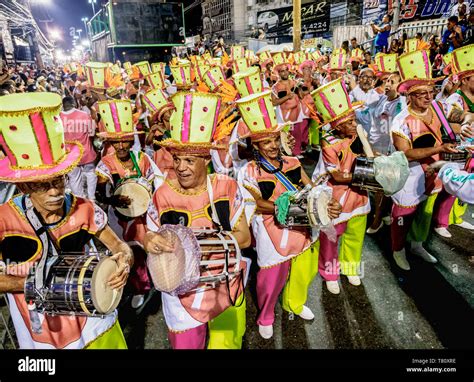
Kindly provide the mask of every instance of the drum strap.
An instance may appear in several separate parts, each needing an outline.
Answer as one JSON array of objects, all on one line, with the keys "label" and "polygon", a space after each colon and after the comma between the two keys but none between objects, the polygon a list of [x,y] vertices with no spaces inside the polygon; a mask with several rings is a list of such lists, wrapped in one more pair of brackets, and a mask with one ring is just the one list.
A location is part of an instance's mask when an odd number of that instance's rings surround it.
[{"label": "drum strap", "polygon": [[218,215],[213,198],[213,192],[212,183],[209,175],[208,174],[207,179],[207,190],[209,197],[211,209],[211,217],[214,224],[217,227],[219,231],[223,231],[223,228]]},{"label": "drum strap", "polygon": [[34,230],[42,245],[42,255],[36,267],[35,276],[35,288],[40,293],[45,284],[47,276],[51,267],[59,258],[59,252],[49,234],[48,229],[44,226],[46,225],[35,208],[30,198],[24,195],[22,199],[22,207],[25,212],[25,215],[28,221]]},{"label": "drum strap", "polygon": [[[224,230],[221,224],[215,205],[213,198],[213,192],[212,183],[209,174],[207,177],[207,189],[209,197],[211,209],[211,217],[215,226],[218,228],[218,237],[225,243],[224,237],[220,234]],[[232,306],[240,307],[244,303],[245,299],[244,297],[240,304],[236,306],[239,290],[241,288],[237,288],[236,296],[233,300],[231,296],[230,282],[228,274],[229,266],[228,259],[229,261],[230,253],[229,249],[226,245],[225,249],[226,251],[224,258],[225,262],[226,284],[228,295],[229,300]],[[242,286],[242,292],[244,289],[244,284],[243,279],[245,275],[241,274]],[[238,246],[237,242],[234,238],[235,242],[235,245]]]},{"label": "drum strap", "polygon": [[142,177],[142,174],[138,164],[137,159],[133,151],[130,151],[131,160],[132,160],[134,167],[137,173],[137,177]]},{"label": "drum strap", "polygon": [[455,144],[456,140],[456,136],[445,116],[443,111],[441,109],[437,101],[433,101],[432,104],[433,109],[438,117],[441,123],[441,129],[442,135],[444,139],[448,139]]}]

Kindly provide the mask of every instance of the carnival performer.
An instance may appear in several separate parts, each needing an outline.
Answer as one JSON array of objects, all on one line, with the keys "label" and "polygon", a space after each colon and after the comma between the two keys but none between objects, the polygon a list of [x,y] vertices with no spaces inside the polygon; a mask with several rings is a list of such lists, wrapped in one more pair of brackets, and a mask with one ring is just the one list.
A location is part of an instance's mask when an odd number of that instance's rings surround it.
[{"label": "carnival performer", "polygon": [[[0,277],[0,292],[8,293],[9,307],[20,348],[25,349],[125,349],[126,345],[115,311],[102,317],[51,315],[41,313],[35,310],[34,302],[24,300],[25,280],[31,267],[44,265],[54,245],[58,254],[69,253],[84,253],[85,247],[94,236],[114,254],[112,258],[118,263],[118,271],[109,278],[107,287],[119,290],[125,286],[130,268],[133,264],[133,256],[129,246],[119,239],[108,225],[106,214],[93,202],[65,192],[66,182],[65,175],[80,163],[83,150],[78,142],[64,142],[63,128],[60,117],[61,99],[59,95],[50,93],[9,94],[0,98],[0,128],[2,132],[1,148],[7,155],[0,163],[0,181],[14,183],[20,192],[6,203],[0,206],[0,252],[4,268]],[[32,228],[39,225],[44,231]],[[43,240],[46,231],[48,239]]]},{"label": "carnival performer", "polygon": [[126,216],[116,208],[128,208],[135,202],[141,202],[124,195],[113,195],[114,190],[125,181],[134,180],[148,189],[151,197],[152,190],[163,182],[163,175],[150,157],[142,151],[136,151],[132,149],[135,134],[131,106],[131,102],[127,100],[113,100],[98,103],[98,110],[106,131],[97,134],[105,141],[112,145],[114,152],[102,157],[96,168],[96,173],[98,177],[96,196],[97,201],[110,207],[108,211],[109,223],[116,234],[131,245],[135,255],[135,265],[131,272],[129,283],[133,291],[132,307],[137,308],[143,303],[145,294],[150,290],[151,286],[145,263],[146,255],[143,249],[143,242],[146,231],[146,217],[144,213],[140,216]]},{"label": "carnival performer", "polygon": [[[309,229],[287,229],[275,222],[275,201],[286,191],[295,191],[311,183],[297,158],[281,155],[280,130],[272,103],[270,91],[251,95],[237,101],[242,116],[251,133],[250,137],[254,152],[254,159],[245,166],[239,174],[239,181],[253,196],[257,205],[257,214],[252,221],[252,228],[256,243],[257,258],[260,269],[257,275],[257,298],[260,311],[257,320],[260,335],[267,340],[273,336],[273,325],[275,317],[275,307],[279,296],[286,284],[282,299],[283,309],[296,314],[307,321],[314,318],[312,311],[305,305],[309,286],[317,272],[318,242],[313,247]],[[334,202],[328,207],[331,218],[338,216],[338,204]]]},{"label": "carnival performer", "polygon": [[[350,284],[357,286],[361,284],[360,278],[362,250],[367,218],[370,208],[367,192],[351,185],[353,176],[353,170],[356,158],[364,153],[356,128],[355,111],[363,105],[351,102],[341,78],[315,90],[312,94],[316,108],[322,119],[323,124],[329,123],[331,128],[322,138],[322,155],[312,177],[314,181],[323,176],[329,176],[328,184],[333,190],[333,196],[342,206],[342,213],[334,222],[337,238],[334,242],[323,232],[320,236],[320,244],[319,271],[326,283],[327,289],[334,294],[340,294],[340,288],[338,283],[339,273],[346,275]],[[338,254],[338,244],[340,238],[341,244]]]},{"label": "carnival performer", "polygon": [[[442,105],[433,100],[433,86],[437,79],[431,76],[431,67],[427,51],[415,51],[398,57],[397,63],[402,80],[398,86],[398,92],[406,93],[409,106],[396,116],[391,127],[393,142],[396,149],[404,152],[410,164],[410,175],[402,190],[393,195],[392,221],[398,224],[391,224],[391,233],[393,256],[397,265],[404,270],[411,270],[406,257],[405,246],[410,228],[411,252],[430,263],[436,263],[437,259],[425,250],[422,245],[429,233],[432,217],[435,227],[442,226],[448,223],[449,215],[453,202],[451,195],[444,191],[440,180],[428,166],[439,159],[441,153],[457,153],[456,144],[456,134],[460,132],[454,130],[448,122],[444,114]],[[419,218],[414,220],[419,209]]]},{"label": "carnival performer", "polygon": [[[221,98],[216,94],[178,92],[170,98],[177,109],[171,116],[171,138],[159,143],[168,149],[172,155],[176,179],[168,179],[156,190],[149,208],[147,218],[148,232],[145,239],[145,248],[149,256],[159,256],[165,251],[174,251],[174,247],[160,234],[155,233],[159,226],[166,224],[179,224],[195,229],[199,228],[222,229],[232,232],[240,248],[244,249],[250,245],[250,232],[244,214],[245,202],[242,191],[236,181],[224,175],[208,175],[207,167],[210,162],[210,149],[225,149],[217,146],[212,141],[219,141],[222,136],[230,132],[220,130],[220,122],[226,117],[221,115]],[[244,257],[242,274],[230,281],[229,285],[222,283],[211,289],[200,289],[176,296],[162,291],[163,310],[169,331],[168,338],[173,349],[206,349],[206,338],[209,333],[208,348],[224,348],[239,349],[242,344],[242,337],[245,332],[245,304],[243,286],[250,263]],[[230,295],[236,306],[231,303]]]},{"label": "carnival performer", "polygon": [[[470,151],[472,156],[472,146],[474,146],[474,138],[468,138],[474,136],[474,70],[470,68],[474,55],[474,45],[470,45],[454,50],[451,54],[451,59],[452,77],[456,77],[459,87],[456,92],[450,95],[445,101],[447,120],[452,124],[457,124],[461,125],[461,133],[468,137],[463,143],[467,146],[471,147]],[[462,228],[470,230],[474,230],[474,225],[466,221],[463,221],[462,217],[466,211],[468,204],[458,201],[454,202],[450,217],[449,224],[454,224]],[[435,227],[435,231],[443,237],[451,237],[451,233],[447,230],[448,226]],[[466,162],[466,170],[472,173],[474,166],[474,162],[472,159]]]}]

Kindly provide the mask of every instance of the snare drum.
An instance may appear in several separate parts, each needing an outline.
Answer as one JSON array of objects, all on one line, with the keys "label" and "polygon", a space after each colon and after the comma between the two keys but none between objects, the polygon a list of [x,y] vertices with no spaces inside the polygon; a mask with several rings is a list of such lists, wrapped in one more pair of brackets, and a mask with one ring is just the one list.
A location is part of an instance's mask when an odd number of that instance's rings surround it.
[{"label": "snare drum", "polygon": [[117,263],[108,256],[102,253],[83,255],[61,255],[56,262],[49,270],[42,290],[37,290],[35,286],[35,273],[36,267],[32,267],[25,283],[25,298],[27,302],[34,301],[39,312],[52,315],[103,316],[112,313],[119,304],[123,290],[110,289],[107,282],[111,275],[119,270]]},{"label": "snare drum", "polygon": [[147,264],[155,289],[174,295],[182,295],[193,291],[216,288],[220,283],[230,281],[241,273],[241,253],[237,242],[233,235],[229,232],[210,229],[193,229],[178,225],[171,225],[165,224],[159,228],[157,232],[167,237],[169,243],[173,243],[175,247],[175,252],[164,252],[158,255],[149,253],[147,257]]},{"label": "snare drum", "polygon": [[152,197],[152,188],[149,182],[144,178],[128,178],[119,184],[114,191],[114,195],[123,195],[130,198],[131,202],[129,206],[125,208],[121,208],[117,207],[116,210],[121,214],[125,216],[134,218],[145,214],[147,210]]},{"label": "snare drum", "polygon": [[379,184],[375,178],[374,162],[374,158],[362,157],[357,157],[353,174],[352,183],[353,186],[356,186],[366,190],[377,192],[384,192],[383,187]]}]

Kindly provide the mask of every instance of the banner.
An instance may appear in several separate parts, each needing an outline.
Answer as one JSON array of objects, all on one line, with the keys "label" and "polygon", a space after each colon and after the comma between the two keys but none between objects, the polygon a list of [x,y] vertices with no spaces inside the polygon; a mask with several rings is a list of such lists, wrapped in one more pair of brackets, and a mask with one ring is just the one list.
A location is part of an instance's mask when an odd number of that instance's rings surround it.
[{"label": "banner", "polygon": [[[457,0],[400,0],[401,5],[400,10],[400,23],[431,19],[445,18],[449,17],[452,6],[457,3]],[[385,13],[393,14],[393,0],[364,0],[363,23],[365,24],[374,21],[379,22]],[[470,1],[472,8],[474,1]]]},{"label": "banner", "polygon": [[[265,31],[267,39],[271,38],[288,37],[293,35],[293,7],[285,7],[263,11],[257,13],[257,25]],[[320,1],[302,5],[301,18],[301,32],[302,36],[308,35],[312,35],[329,31],[330,19],[330,8],[329,1]]]}]

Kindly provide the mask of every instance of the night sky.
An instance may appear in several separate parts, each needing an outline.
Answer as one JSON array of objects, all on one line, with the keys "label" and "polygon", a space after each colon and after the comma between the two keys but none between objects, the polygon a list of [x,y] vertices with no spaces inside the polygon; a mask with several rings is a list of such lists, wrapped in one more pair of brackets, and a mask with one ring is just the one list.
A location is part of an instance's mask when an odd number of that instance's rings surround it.
[{"label": "night sky", "polygon": [[[51,28],[56,28],[60,30],[63,37],[63,41],[58,41],[57,44],[66,50],[72,48],[72,37],[69,36],[69,28],[73,27],[84,30],[84,24],[81,20],[84,17],[92,18],[92,6],[88,2],[88,0],[50,0],[51,4],[42,6],[32,5],[34,17],[38,20],[48,19],[48,15],[54,21],[48,26]],[[201,24],[200,19],[201,15],[190,14],[192,21],[187,23],[186,30],[194,23],[197,25]],[[106,4],[109,1],[103,0],[96,0],[95,8],[96,12],[100,9],[100,3]],[[185,4],[191,4],[195,0],[176,0],[172,2],[181,2]],[[45,23],[38,23],[44,32],[45,30]],[[84,31],[81,33],[81,38],[85,37]]]},{"label": "night sky", "polygon": [[[42,6],[32,5],[33,13],[37,21],[47,19],[48,15],[54,21],[48,25],[51,28],[55,28],[61,31],[63,41],[58,41],[58,45],[65,49],[70,49],[72,46],[71,42],[73,38],[69,36],[69,28],[73,27],[84,30],[84,23],[80,20],[84,17],[91,18],[93,14],[91,5],[88,4],[88,0],[51,0],[51,4]],[[39,24],[43,31],[45,31],[45,24],[40,22]],[[96,11],[98,11],[100,0],[98,0],[95,6]],[[84,31],[80,36],[84,38]]]}]

